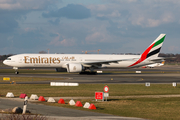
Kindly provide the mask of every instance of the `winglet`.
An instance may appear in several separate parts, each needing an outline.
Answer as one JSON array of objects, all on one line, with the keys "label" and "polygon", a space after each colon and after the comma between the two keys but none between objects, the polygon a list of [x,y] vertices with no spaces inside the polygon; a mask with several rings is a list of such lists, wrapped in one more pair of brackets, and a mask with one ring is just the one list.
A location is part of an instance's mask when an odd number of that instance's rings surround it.
[{"label": "winglet", "polygon": [[146,59],[149,58],[158,57],[159,53],[165,38],[166,34],[160,34],[152,44],[141,54],[141,58],[133,64],[128,67],[131,67],[140,63]]}]

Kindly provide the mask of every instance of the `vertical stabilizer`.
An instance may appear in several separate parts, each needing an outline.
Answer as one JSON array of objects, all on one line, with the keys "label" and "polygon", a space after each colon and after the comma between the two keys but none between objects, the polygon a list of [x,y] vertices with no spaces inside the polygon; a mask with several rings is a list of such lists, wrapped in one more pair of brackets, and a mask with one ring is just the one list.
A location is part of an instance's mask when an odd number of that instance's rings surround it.
[{"label": "vertical stabilizer", "polygon": [[153,58],[158,57],[159,53],[165,38],[166,34],[160,34],[152,44],[141,54],[141,58],[133,64],[128,67],[131,67],[140,63],[146,59],[149,58]]},{"label": "vertical stabilizer", "polygon": [[[166,34],[160,34],[156,40],[150,45],[142,55],[145,55],[147,57],[145,58],[154,57],[158,57],[159,53],[165,38]],[[149,48],[150,50],[148,53]]]}]

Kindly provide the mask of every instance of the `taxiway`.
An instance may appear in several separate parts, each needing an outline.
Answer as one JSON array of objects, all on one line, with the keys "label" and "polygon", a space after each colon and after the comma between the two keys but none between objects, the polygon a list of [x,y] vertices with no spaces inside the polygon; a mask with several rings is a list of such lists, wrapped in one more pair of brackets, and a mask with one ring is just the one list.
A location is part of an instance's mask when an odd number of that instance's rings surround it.
[{"label": "taxiway", "polygon": [[[163,73],[106,73],[108,74],[104,73],[95,75],[88,75],[70,74],[24,74],[14,75],[13,73],[11,74],[0,74],[0,76],[5,77],[18,77],[37,77],[56,78],[65,78],[65,80],[56,80],[54,81],[50,79],[47,81],[38,81],[20,82],[16,82],[16,84],[48,84],[51,82],[74,82],[82,84],[88,84],[105,83],[114,83],[118,84],[127,83],[143,83],[147,82],[156,83],[165,83],[180,82],[180,73],[167,73],[169,74]],[[0,82],[0,84],[9,84],[9,82]]]}]

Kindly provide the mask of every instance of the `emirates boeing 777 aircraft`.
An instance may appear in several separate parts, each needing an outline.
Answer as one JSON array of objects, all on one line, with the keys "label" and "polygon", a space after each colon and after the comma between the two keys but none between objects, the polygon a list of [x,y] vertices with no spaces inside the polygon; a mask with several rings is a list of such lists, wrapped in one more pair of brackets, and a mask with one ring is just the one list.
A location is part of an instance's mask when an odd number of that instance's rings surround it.
[{"label": "emirates boeing 777 aircraft", "polygon": [[56,70],[61,69],[66,69],[68,73],[75,72],[80,73],[84,72],[88,70],[93,71],[93,69],[112,68],[131,68],[143,66],[155,63],[160,62],[164,59],[158,56],[164,40],[166,35],[164,34],[160,34],[152,44],[140,55],[117,55],[97,54],[22,54],[14,55],[9,57],[5,60],[2,62],[6,65],[11,66],[16,70],[15,74],[18,74],[18,68],[24,68],[22,67],[29,68],[56,68]]}]

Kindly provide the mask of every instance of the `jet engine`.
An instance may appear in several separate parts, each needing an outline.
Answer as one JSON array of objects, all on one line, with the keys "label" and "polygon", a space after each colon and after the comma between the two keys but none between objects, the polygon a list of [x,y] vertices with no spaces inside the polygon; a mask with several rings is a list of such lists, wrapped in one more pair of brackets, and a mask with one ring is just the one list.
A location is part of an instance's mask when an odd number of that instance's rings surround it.
[{"label": "jet engine", "polygon": [[67,70],[69,73],[72,72],[78,72],[78,73],[83,71],[84,68],[83,67],[81,64],[71,63],[69,64],[67,64]]}]

